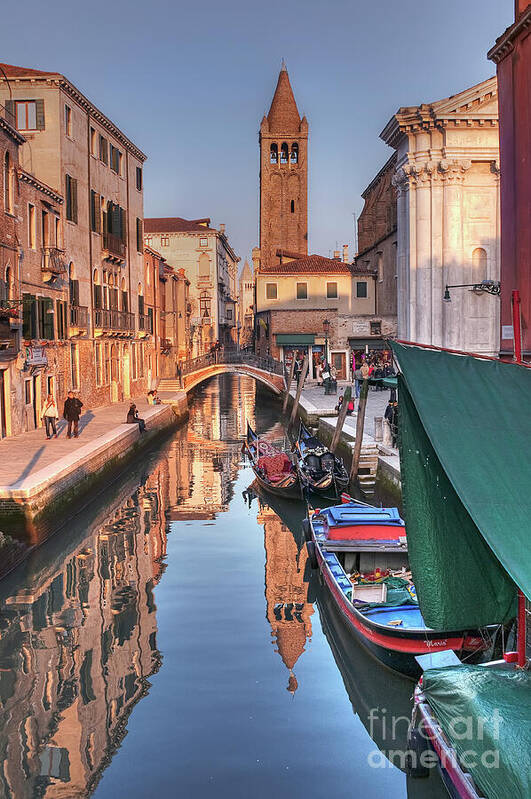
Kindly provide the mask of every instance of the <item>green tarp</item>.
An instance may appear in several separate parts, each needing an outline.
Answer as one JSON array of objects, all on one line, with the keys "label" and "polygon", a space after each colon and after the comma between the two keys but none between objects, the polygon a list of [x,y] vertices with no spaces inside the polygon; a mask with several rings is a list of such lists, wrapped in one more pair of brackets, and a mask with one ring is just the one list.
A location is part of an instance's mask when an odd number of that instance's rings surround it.
[{"label": "green tarp", "polygon": [[531,795],[531,722],[528,714],[531,703],[531,675],[528,671],[489,667],[460,665],[453,667],[430,669],[424,672],[422,688],[437,718],[467,771],[471,774],[481,793],[490,799],[528,799]]},{"label": "green tarp", "polygon": [[531,598],[531,464],[528,448],[531,441],[531,370],[521,366],[393,343],[392,347],[400,367],[399,386],[399,439],[403,498],[410,563],[421,609],[427,624],[437,629],[452,627],[460,629],[507,621],[515,615],[516,583]]}]

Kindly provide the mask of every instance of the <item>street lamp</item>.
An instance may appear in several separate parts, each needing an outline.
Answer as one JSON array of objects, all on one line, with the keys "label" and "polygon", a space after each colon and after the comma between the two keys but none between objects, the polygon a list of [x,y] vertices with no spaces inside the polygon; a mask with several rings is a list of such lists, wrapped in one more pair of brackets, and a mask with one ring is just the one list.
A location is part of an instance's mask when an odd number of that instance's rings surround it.
[{"label": "street lamp", "polygon": [[489,294],[497,296],[500,295],[501,286],[499,281],[489,280],[482,280],[480,283],[468,284],[446,285],[443,297],[443,301],[447,302],[451,302],[451,298],[449,289],[460,288],[468,288],[475,292],[485,292]]},{"label": "street lamp", "polygon": [[325,363],[328,363],[328,338],[330,327],[330,322],[327,318],[323,322],[323,328],[325,335]]}]

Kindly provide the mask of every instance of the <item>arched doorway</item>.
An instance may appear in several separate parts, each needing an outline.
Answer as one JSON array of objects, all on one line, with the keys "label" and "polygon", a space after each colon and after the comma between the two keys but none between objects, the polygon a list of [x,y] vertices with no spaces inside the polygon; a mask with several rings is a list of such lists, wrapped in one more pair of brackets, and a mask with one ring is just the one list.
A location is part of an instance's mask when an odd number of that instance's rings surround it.
[{"label": "arched doorway", "polygon": [[119,355],[118,344],[114,343],[111,346],[111,402],[117,402],[119,395]]}]

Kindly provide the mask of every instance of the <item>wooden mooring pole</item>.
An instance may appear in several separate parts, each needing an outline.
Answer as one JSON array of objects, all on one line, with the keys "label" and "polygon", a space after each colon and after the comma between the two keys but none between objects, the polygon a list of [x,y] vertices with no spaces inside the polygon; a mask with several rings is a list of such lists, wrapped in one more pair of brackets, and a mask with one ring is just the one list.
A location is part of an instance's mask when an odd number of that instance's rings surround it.
[{"label": "wooden mooring pole", "polygon": [[351,396],[351,387],[347,386],[343,395],[343,402],[339,411],[337,422],[331,443],[329,448],[332,453],[334,453],[338,445],[343,426],[345,421]]},{"label": "wooden mooring pole", "polygon": [[294,353],[293,355],[291,365],[290,364],[289,377],[287,383],[285,398],[284,399],[282,413],[285,414],[286,412],[290,394],[291,385],[293,378],[295,367],[296,359]]},{"label": "wooden mooring pole", "polygon": [[294,423],[296,418],[302,390],[306,377],[308,370],[309,361],[308,360],[308,354],[306,354],[304,360],[301,373],[300,374],[295,398],[290,419],[289,426],[291,427]]},{"label": "wooden mooring pole", "polygon": [[362,385],[360,395],[357,420],[355,443],[353,456],[350,473],[350,482],[354,481],[357,478],[363,438],[365,414],[368,394],[368,380],[364,378]]}]

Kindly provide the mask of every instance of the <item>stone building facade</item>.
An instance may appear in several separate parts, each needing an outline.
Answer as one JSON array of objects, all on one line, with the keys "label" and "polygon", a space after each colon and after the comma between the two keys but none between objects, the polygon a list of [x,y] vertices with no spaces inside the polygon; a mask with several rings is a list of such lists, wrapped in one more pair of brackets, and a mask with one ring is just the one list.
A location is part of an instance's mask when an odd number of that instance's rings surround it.
[{"label": "stone building facade", "polygon": [[497,64],[497,77],[499,90],[501,191],[501,341],[500,352],[502,356],[512,356],[514,352],[511,299],[513,290],[519,290],[522,327],[522,350],[526,360],[531,360],[531,128],[529,113],[531,90],[531,5],[527,0],[515,0],[515,21],[498,39],[487,55]]},{"label": "stone building facade", "polygon": [[278,264],[277,249],[283,249],[306,255],[308,251],[308,123],[305,117],[300,117],[290,83],[287,69],[283,65],[269,112],[261,122],[259,138],[260,146],[260,269],[266,269]]},{"label": "stone building facade", "polygon": [[190,283],[191,323],[191,353],[193,358],[206,352],[217,342],[225,346],[235,346],[237,333],[237,265],[240,260],[230,245],[223,224],[218,231],[211,227],[209,218],[190,220],[175,217],[171,218],[150,218],[145,220],[145,244],[158,250],[175,268],[183,268]]},{"label": "stone building facade", "polygon": [[[39,391],[41,398],[51,385],[60,403],[69,388],[81,391],[85,409],[144,393],[155,376],[138,313],[137,298],[143,279],[143,199],[142,166],[146,156],[63,75],[4,64],[0,75],[0,98],[12,123],[24,137],[19,146],[21,201],[20,211],[22,268],[20,290],[23,302],[23,323],[22,339],[26,354],[24,368],[29,368],[32,381],[28,389],[25,375],[24,384],[26,412],[23,426],[12,430],[13,434],[40,424]],[[29,195],[37,189],[42,196],[33,203]]]},{"label": "stone building facade", "polygon": [[498,281],[500,274],[499,235],[499,162],[497,89],[496,78],[491,78],[453,96],[433,103],[402,108],[391,118],[380,137],[396,150],[397,160],[393,182],[397,191],[398,335],[401,339],[490,355],[499,352],[499,299],[486,293],[460,289],[450,290],[451,302],[444,302],[445,285],[478,284],[487,279]]},{"label": "stone building facade", "polygon": [[255,287],[254,276],[247,260],[246,260],[239,277],[238,308],[238,321],[239,343],[240,347],[245,348],[253,345],[254,339],[254,317]]},{"label": "stone building facade", "polygon": [[396,154],[393,154],[362,193],[364,207],[358,219],[358,252],[355,259],[355,269],[374,279],[374,311],[366,316],[357,316],[355,320],[355,329],[349,338],[349,343],[355,355],[386,350],[386,337],[396,337],[397,319],[397,193],[392,181],[396,167]]}]

